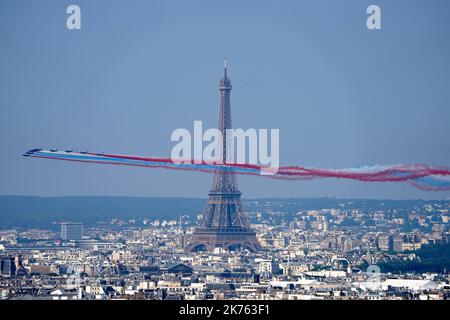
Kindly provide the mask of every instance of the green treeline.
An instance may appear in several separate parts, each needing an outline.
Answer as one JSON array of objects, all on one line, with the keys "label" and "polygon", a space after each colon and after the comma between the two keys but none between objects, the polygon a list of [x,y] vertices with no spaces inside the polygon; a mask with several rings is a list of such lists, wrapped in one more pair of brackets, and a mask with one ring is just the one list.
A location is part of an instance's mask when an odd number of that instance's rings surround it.
[{"label": "green treeline", "polygon": [[393,273],[404,272],[414,272],[418,273],[431,272],[442,273],[450,270],[450,242],[445,244],[425,245],[420,249],[415,251],[416,255],[420,258],[420,261],[405,261],[399,262],[379,263],[382,272],[389,272]]}]

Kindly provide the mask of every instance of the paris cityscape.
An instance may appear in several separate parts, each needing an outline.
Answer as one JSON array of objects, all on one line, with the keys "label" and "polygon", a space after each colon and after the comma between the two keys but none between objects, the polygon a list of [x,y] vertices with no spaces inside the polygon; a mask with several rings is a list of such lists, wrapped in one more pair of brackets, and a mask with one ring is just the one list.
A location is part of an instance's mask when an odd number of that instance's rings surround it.
[{"label": "paris cityscape", "polygon": [[239,303],[245,315],[269,315],[270,303],[253,301],[450,301],[450,144],[449,125],[450,75],[448,31],[450,3],[438,0],[433,8],[421,0],[370,3],[363,1],[283,1],[282,5],[260,1],[134,1],[132,5],[121,1],[34,1],[31,5],[20,0],[0,3],[0,136],[0,304],[15,301],[162,301],[181,301],[185,307],[167,309],[180,315],[190,314],[211,317],[215,311],[194,303]]}]

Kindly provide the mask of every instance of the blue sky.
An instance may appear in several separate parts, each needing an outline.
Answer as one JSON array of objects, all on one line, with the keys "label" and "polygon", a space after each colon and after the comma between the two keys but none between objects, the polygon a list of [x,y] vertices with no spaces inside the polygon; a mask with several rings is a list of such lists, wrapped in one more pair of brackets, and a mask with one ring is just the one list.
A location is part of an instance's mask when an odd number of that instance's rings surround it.
[{"label": "blue sky", "polygon": [[[280,128],[280,162],[284,164],[339,168],[376,164],[423,163],[450,166],[450,34],[450,1],[401,0],[283,1],[80,1],[39,1],[1,0],[0,8],[0,195],[92,195],[187,196],[206,197],[213,178],[208,174],[76,164],[45,160],[22,158],[20,154],[33,147],[42,147],[142,155],[169,156],[173,144],[169,136],[175,128],[192,128],[194,120],[202,120],[205,127],[216,127],[218,114],[217,82],[222,75],[223,56],[229,57],[229,75],[233,83],[232,100],[233,124],[236,128]],[[449,192],[421,192],[406,184],[375,184],[330,180],[306,182],[271,181],[256,177],[238,177],[240,188],[245,197],[303,197],[326,196],[369,198],[448,198]],[[382,30],[370,31],[366,28],[366,9],[369,4],[379,4],[382,14]],[[71,4],[80,5],[82,14],[82,30],[70,31],[66,28],[66,7]]]}]

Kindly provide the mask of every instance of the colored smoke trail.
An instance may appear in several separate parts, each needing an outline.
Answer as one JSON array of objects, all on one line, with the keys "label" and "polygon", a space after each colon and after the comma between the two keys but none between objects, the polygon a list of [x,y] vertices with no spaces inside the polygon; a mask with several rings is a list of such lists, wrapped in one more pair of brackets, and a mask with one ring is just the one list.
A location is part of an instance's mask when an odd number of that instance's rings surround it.
[{"label": "colored smoke trail", "polygon": [[419,189],[429,191],[445,191],[450,190],[450,168],[417,164],[409,165],[374,166],[368,166],[356,168],[338,169],[322,169],[297,166],[281,166],[276,174],[268,175],[262,174],[272,169],[263,166],[247,164],[219,164],[202,162],[198,163],[184,163],[180,161],[173,162],[171,158],[145,157],[108,154],[98,154],[94,153],[50,150],[32,149],[23,155],[27,157],[51,159],[78,162],[156,168],[213,173],[219,170],[233,171],[238,174],[255,175],[274,179],[291,180],[310,180],[324,178],[329,178],[353,180],[364,182],[405,182]]}]

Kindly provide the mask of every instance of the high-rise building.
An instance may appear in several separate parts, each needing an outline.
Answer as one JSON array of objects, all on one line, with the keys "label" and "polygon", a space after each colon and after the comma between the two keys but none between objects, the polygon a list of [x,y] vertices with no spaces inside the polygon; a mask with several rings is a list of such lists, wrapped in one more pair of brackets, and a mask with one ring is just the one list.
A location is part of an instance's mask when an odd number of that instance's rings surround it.
[{"label": "high-rise building", "polygon": [[61,238],[64,240],[81,240],[83,235],[83,223],[65,222],[61,224]]},{"label": "high-rise building", "polygon": [[[248,221],[243,211],[241,201],[241,193],[238,189],[236,177],[234,172],[224,168],[216,171],[214,177],[206,208],[203,213],[202,219],[194,232],[190,244],[186,247],[190,251],[208,250],[212,251],[217,247],[225,249],[245,248],[251,251],[255,251],[261,248],[257,240],[255,231],[251,229]],[[224,72],[224,76],[219,82],[220,101],[219,122],[219,129],[222,134],[222,142],[219,154],[224,164],[229,158],[228,152],[232,151],[227,146],[232,138],[227,136],[227,129],[232,129],[230,97],[232,87],[231,82],[227,75],[227,67],[225,58]]]},{"label": "high-rise building", "polygon": [[6,256],[8,257],[0,257],[0,272],[1,276],[10,277],[15,276],[16,274],[16,262],[14,257]]}]

